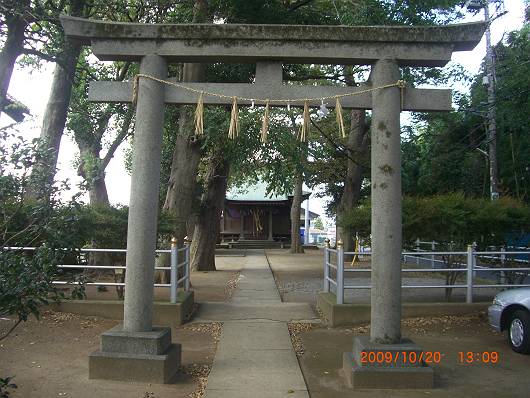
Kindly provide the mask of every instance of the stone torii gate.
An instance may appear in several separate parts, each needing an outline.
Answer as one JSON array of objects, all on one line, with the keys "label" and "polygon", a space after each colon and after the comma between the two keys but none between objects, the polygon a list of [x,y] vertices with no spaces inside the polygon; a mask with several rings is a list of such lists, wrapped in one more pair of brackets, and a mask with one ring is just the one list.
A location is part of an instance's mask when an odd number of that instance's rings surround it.
[{"label": "stone torii gate", "polygon": [[[164,25],[106,22],[63,16],[61,22],[67,35],[91,46],[93,53],[101,60],[140,61],[140,74],[168,81],[168,62],[194,62],[257,63],[255,84],[183,83],[187,88],[239,97],[271,100],[271,106],[287,106],[272,101],[287,98],[320,98],[394,84],[401,78],[400,66],[444,66],[451,58],[452,52],[472,50],[478,43],[485,28],[484,23],[423,27],[355,27],[333,26],[196,24]],[[123,325],[102,334],[102,350],[90,355],[90,377],[159,382],[169,382],[180,361],[180,346],[171,344],[170,329],[152,326],[154,257],[155,250],[162,134],[165,104],[196,104],[197,94],[141,77],[138,92],[127,242],[126,283]],[[451,111],[451,91],[408,88],[402,91],[397,86],[340,98],[343,108],[372,109],[371,171],[372,187],[372,251],[371,332],[369,340],[355,339],[353,362],[346,363],[346,369],[355,385],[369,387],[381,386],[373,379],[382,371],[364,366],[358,358],[360,351],[422,350],[401,338],[401,251],[402,247],[401,192],[400,111]],[[282,63],[341,64],[372,65],[370,80],[361,88],[341,87],[291,86],[282,84]],[[132,82],[92,82],[88,99],[100,102],[131,102]],[[427,387],[432,384],[432,371],[413,378],[408,385]],[[231,105],[232,99],[204,95],[204,104]],[[391,373],[390,379],[406,379],[413,369],[382,369]],[[240,100],[239,105],[252,105],[252,100]],[[303,101],[292,101],[290,106],[303,106]],[[309,106],[319,106],[321,101],[313,101]]]}]

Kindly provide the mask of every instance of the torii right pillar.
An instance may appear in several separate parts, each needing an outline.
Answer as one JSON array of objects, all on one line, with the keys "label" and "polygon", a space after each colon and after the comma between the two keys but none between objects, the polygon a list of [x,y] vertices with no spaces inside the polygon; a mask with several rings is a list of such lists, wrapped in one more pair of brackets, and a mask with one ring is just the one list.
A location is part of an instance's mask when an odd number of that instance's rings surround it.
[{"label": "torii right pillar", "polygon": [[[370,339],[375,343],[392,344],[400,342],[401,338],[400,326],[401,316],[401,261],[402,239],[402,201],[401,178],[400,110],[400,89],[395,87],[374,91],[372,98],[373,104],[371,135],[371,212],[372,251],[371,328]],[[394,83],[401,79],[399,68],[394,60],[380,60],[372,67],[371,82],[374,88]]]},{"label": "torii right pillar", "polygon": [[[371,159],[371,223],[372,245],[371,304],[371,319],[370,336],[358,336],[354,338],[353,352],[344,353],[344,369],[353,388],[433,388],[434,371],[422,359],[423,350],[409,339],[401,338],[401,276],[402,220],[401,162],[400,127],[401,95],[399,87],[389,87],[372,92]],[[377,61],[372,67],[370,82],[373,87],[391,85],[401,79],[398,63],[394,60],[384,59]]]}]

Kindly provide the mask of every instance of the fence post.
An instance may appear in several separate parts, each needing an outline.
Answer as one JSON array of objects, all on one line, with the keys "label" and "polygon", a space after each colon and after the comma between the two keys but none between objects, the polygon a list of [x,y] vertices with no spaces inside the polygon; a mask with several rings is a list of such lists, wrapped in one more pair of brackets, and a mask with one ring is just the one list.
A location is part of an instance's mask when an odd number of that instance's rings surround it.
[{"label": "fence post", "polygon": [[170,278],[170,302],[174,304],[177,303],[177,285],[178,275],[177,268],[178,260],[177,241],[174,236],[171,240],[171,258],[170,265],[171,263]]},{"label": "fence post", "polygon": [[325,240],[324,255],[324,276],[323,291],[327,293],[328,292],[330,291],[330,284],[328,279],[329,277],[329,269],[328,265],[329,259],[329,255],[330,241],[327,237]]},{"label": "fence post", "polygon": [[478,245],[477,242],[473,242],[472,247],[473,245],[473,278],[477,276],[477,260],[478,256],[476,254],[477,249]]},{"label": "fence post", "polygon": [[344,255],[343,242],[340,238],[337,244],[337,290],[336,295],[337,301],[336,299],[337,304],[344,304]]},{"label": "fence post", "polygon": [[[503,253],[506,251],[505,246],[502,246],[501,248],[501,252],[502,252],[500,256],[501,262],[501,267],[505,268],[506,254]],[[506,284],[506,272],[504,271],[500,271],[500,284]]]},{"label": "fence post", "polygon": [[474,245],[468,245],[467,250],[467,272],[466,283],[467,287],[466,292],[466,303],[473,303],[473,280],[474,258]]},{"label": "fence post", "polygon": [[[420,251],[420,241],[419,237],[416,241],[416,251],[419,253]],[[416,257],[416,265],[419,266],[420,262],[419,254]]]},{"label": "fence post", "polygon": [[[431,268],[434,269],[435,267],[435,255],[431,255]],[[431,250],[434,252],[436,249],[436,242],[433,240],[431,244]]]},{"label": "fence post", "polygon": [[185,248],[186,246],[185,255],[185,267],[184,265],[185,272],[184,289],[185,291],[189,291],[190,285],[190,246],[191,240],[186,236],[184,240]]}]

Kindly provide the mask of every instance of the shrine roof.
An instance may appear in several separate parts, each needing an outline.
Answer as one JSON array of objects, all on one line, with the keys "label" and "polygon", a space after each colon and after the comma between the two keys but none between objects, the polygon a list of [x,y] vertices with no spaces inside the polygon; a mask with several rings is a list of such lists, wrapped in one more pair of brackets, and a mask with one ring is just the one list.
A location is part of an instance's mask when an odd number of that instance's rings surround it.
[{"label": "shrine roof", "polygon": [[[226,196],[226,200],[234,202],[287,202],[292,195],[285,195],[283,194],[279,195],[267,192],[267,184],[261,181],[253,184],[249,184],[239,187],[234,187],[227,191]],[[303,192],[304,199],[310,195],[310,192]]]}]

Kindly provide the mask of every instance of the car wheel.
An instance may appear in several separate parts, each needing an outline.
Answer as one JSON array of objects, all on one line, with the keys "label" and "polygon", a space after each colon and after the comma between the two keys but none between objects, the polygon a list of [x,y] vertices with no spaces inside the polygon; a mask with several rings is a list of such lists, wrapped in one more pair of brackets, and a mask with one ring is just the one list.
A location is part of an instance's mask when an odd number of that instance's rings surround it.
[{"label": "car wheel", "polygon": [[530,354],[530,312],[522,310],[516,310],[511,316],[509,326],[507,332],[508,341],[510,345],[515,352],[526,354]]}]

